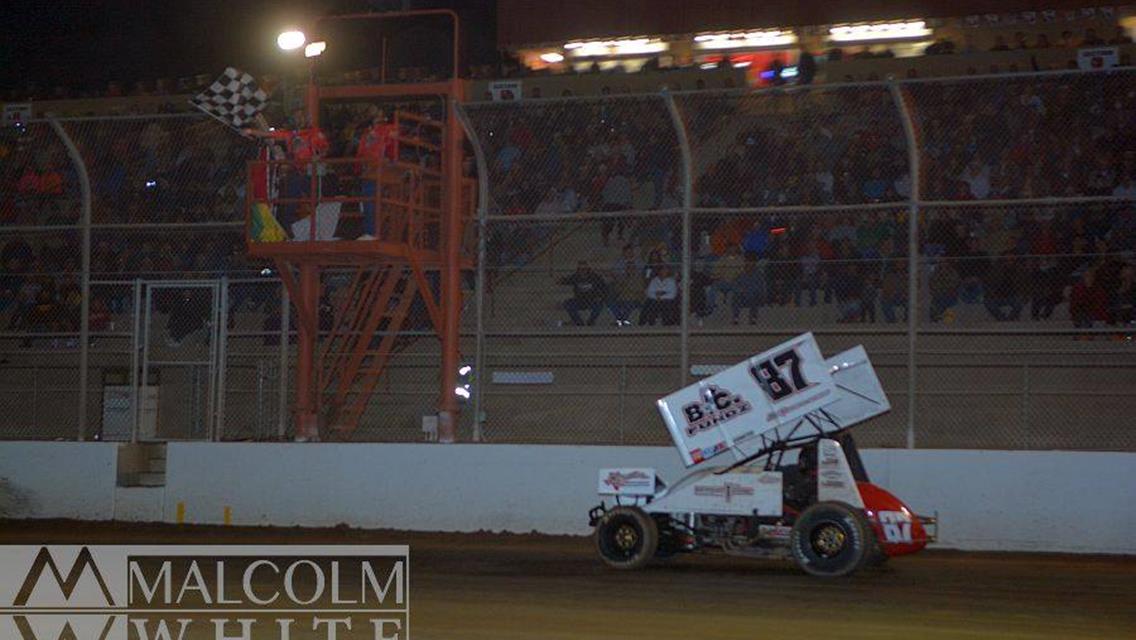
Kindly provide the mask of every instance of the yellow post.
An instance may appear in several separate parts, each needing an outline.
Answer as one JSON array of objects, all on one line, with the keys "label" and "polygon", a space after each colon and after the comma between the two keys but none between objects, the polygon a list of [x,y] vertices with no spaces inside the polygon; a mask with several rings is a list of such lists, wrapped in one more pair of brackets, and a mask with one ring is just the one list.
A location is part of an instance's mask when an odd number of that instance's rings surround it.
[{"label": "yellow post", "polygon": [[225,506],[223,510],[223,519],[224,525],[228,526],[232,524],[232,508],[229,506]]},{"label": "yellow post", "polygon": [[176,505],[176,523],[180,525],[180,524],[184,524],[186,511],[185,503],[179,501]]}]

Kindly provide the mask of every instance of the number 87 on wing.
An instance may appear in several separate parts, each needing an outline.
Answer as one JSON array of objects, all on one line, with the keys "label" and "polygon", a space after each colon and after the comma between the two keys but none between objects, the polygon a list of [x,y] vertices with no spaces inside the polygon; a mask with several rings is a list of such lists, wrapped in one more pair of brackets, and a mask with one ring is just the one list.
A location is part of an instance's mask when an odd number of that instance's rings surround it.
[{"label": "number 87 on wing", "polygon": [[833,379],[813,335],[806,333],[749,359],[747,368],[750,379],[757,387],[768,402],[769,410],[762,417],[769,427],[801,417],[808,413],[819,409],[835,400]]}]

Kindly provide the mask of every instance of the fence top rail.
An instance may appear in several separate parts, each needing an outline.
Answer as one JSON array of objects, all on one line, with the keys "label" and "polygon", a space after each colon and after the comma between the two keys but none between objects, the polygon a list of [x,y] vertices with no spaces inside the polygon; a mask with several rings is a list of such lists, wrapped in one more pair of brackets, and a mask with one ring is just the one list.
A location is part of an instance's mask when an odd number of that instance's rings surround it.
[{"label": "fence top rail", "polygon": [[177,120],[184,119],[206,120],[210,118],[205,114],[197,111],[188,110],[184,112],[172,113],[132,114],[85,116],[63,116],[59,117],[51,116],[27,119],[27,123],[49,123],[53,121],[67,123],[86,122],[123,121]]},{"label": "fence top rail", "polygon": [[895,84],[903,86],[925,84],[964,82],[1002,81],[1033,78],[1049,78],[1120,75],[1136,74],[1136,67],[1114,67],[1102,69],[1072,69],[1014,72],[991,74],[958,75],[921,78],[898,78],[875,81],[838,82],[816,84],[753,88],[672,90],[664,88],[656,92],[625,93],[596,96],[555,96],[509,101],[494,101],[480,100],[463,102],[461,106],[474,109],[487,107],[506,108],[521,108],[527,106],[563,103],[589,103],[640,100],[654,98],[702,96],[709,97],[738,97],[760,95],[788,95],[796,93],[818,92],[849,89],[883,89]]}]

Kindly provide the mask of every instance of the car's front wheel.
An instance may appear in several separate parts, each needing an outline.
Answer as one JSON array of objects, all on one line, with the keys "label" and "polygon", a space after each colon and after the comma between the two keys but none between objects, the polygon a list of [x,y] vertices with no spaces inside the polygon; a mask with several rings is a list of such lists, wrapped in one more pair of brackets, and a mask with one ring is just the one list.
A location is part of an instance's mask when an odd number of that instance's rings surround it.
[{"label": "car's front wheel", "polygon": [[642,568],[655,556],[659,542],[659,534],[657,525],[654,519],[640,508],[631,506],[617,506],[604,514],[596,526],[594,533],[594,541],[598,552],[602,560],[611,567],[624,570]]}]

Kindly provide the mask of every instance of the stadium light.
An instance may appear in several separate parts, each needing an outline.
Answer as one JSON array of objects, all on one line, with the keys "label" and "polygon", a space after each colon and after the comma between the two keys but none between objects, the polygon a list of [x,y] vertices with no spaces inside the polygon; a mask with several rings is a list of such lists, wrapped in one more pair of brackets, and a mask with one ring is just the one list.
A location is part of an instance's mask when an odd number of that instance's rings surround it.
[{"label": "stadium light", "polygon": [[304,49],[304,54],[306,58],[316,57],[322,54],[325,50],[327,45],[325,41],[316,41],[306,45]]},{"label": "stadium light", "polygon": [[556,52],[549,52],[540,55],[540,59],[548,63],[553,64],[562,62],[564,60],[564,56],[560,53]]},{"label": "stadium light", "polygon": [[283,32],[278,35],[277,42],[279,48],[285,51],[291,51],[296,50],[304,46],[306,38],[303,32],[295,29],[291,29]]},{"label": "stadium light", "polygon": [[565,43],[564,47],[572,57],[596,57],[652,54],[666,52],[669,48],[669,44],[658,39],[646,38],[632,38],[616,40],[576,42]]},{"label": "stadium light", "polygon": [[917,20],[913,21],[833,26],[829,31],[829,39],[834,42],[864,42],[886,40],[900,40],[920,38],[930,36],[933,31],[926,26],[926,21]]},{"label": "stadium light", "polygon": [[760,31],[732,33],[701,34],[694,37],[695,48],[710,50],[753,49],[766,48],[780,48],[795,44],[799,40],[793,32],[784,30]]}]

